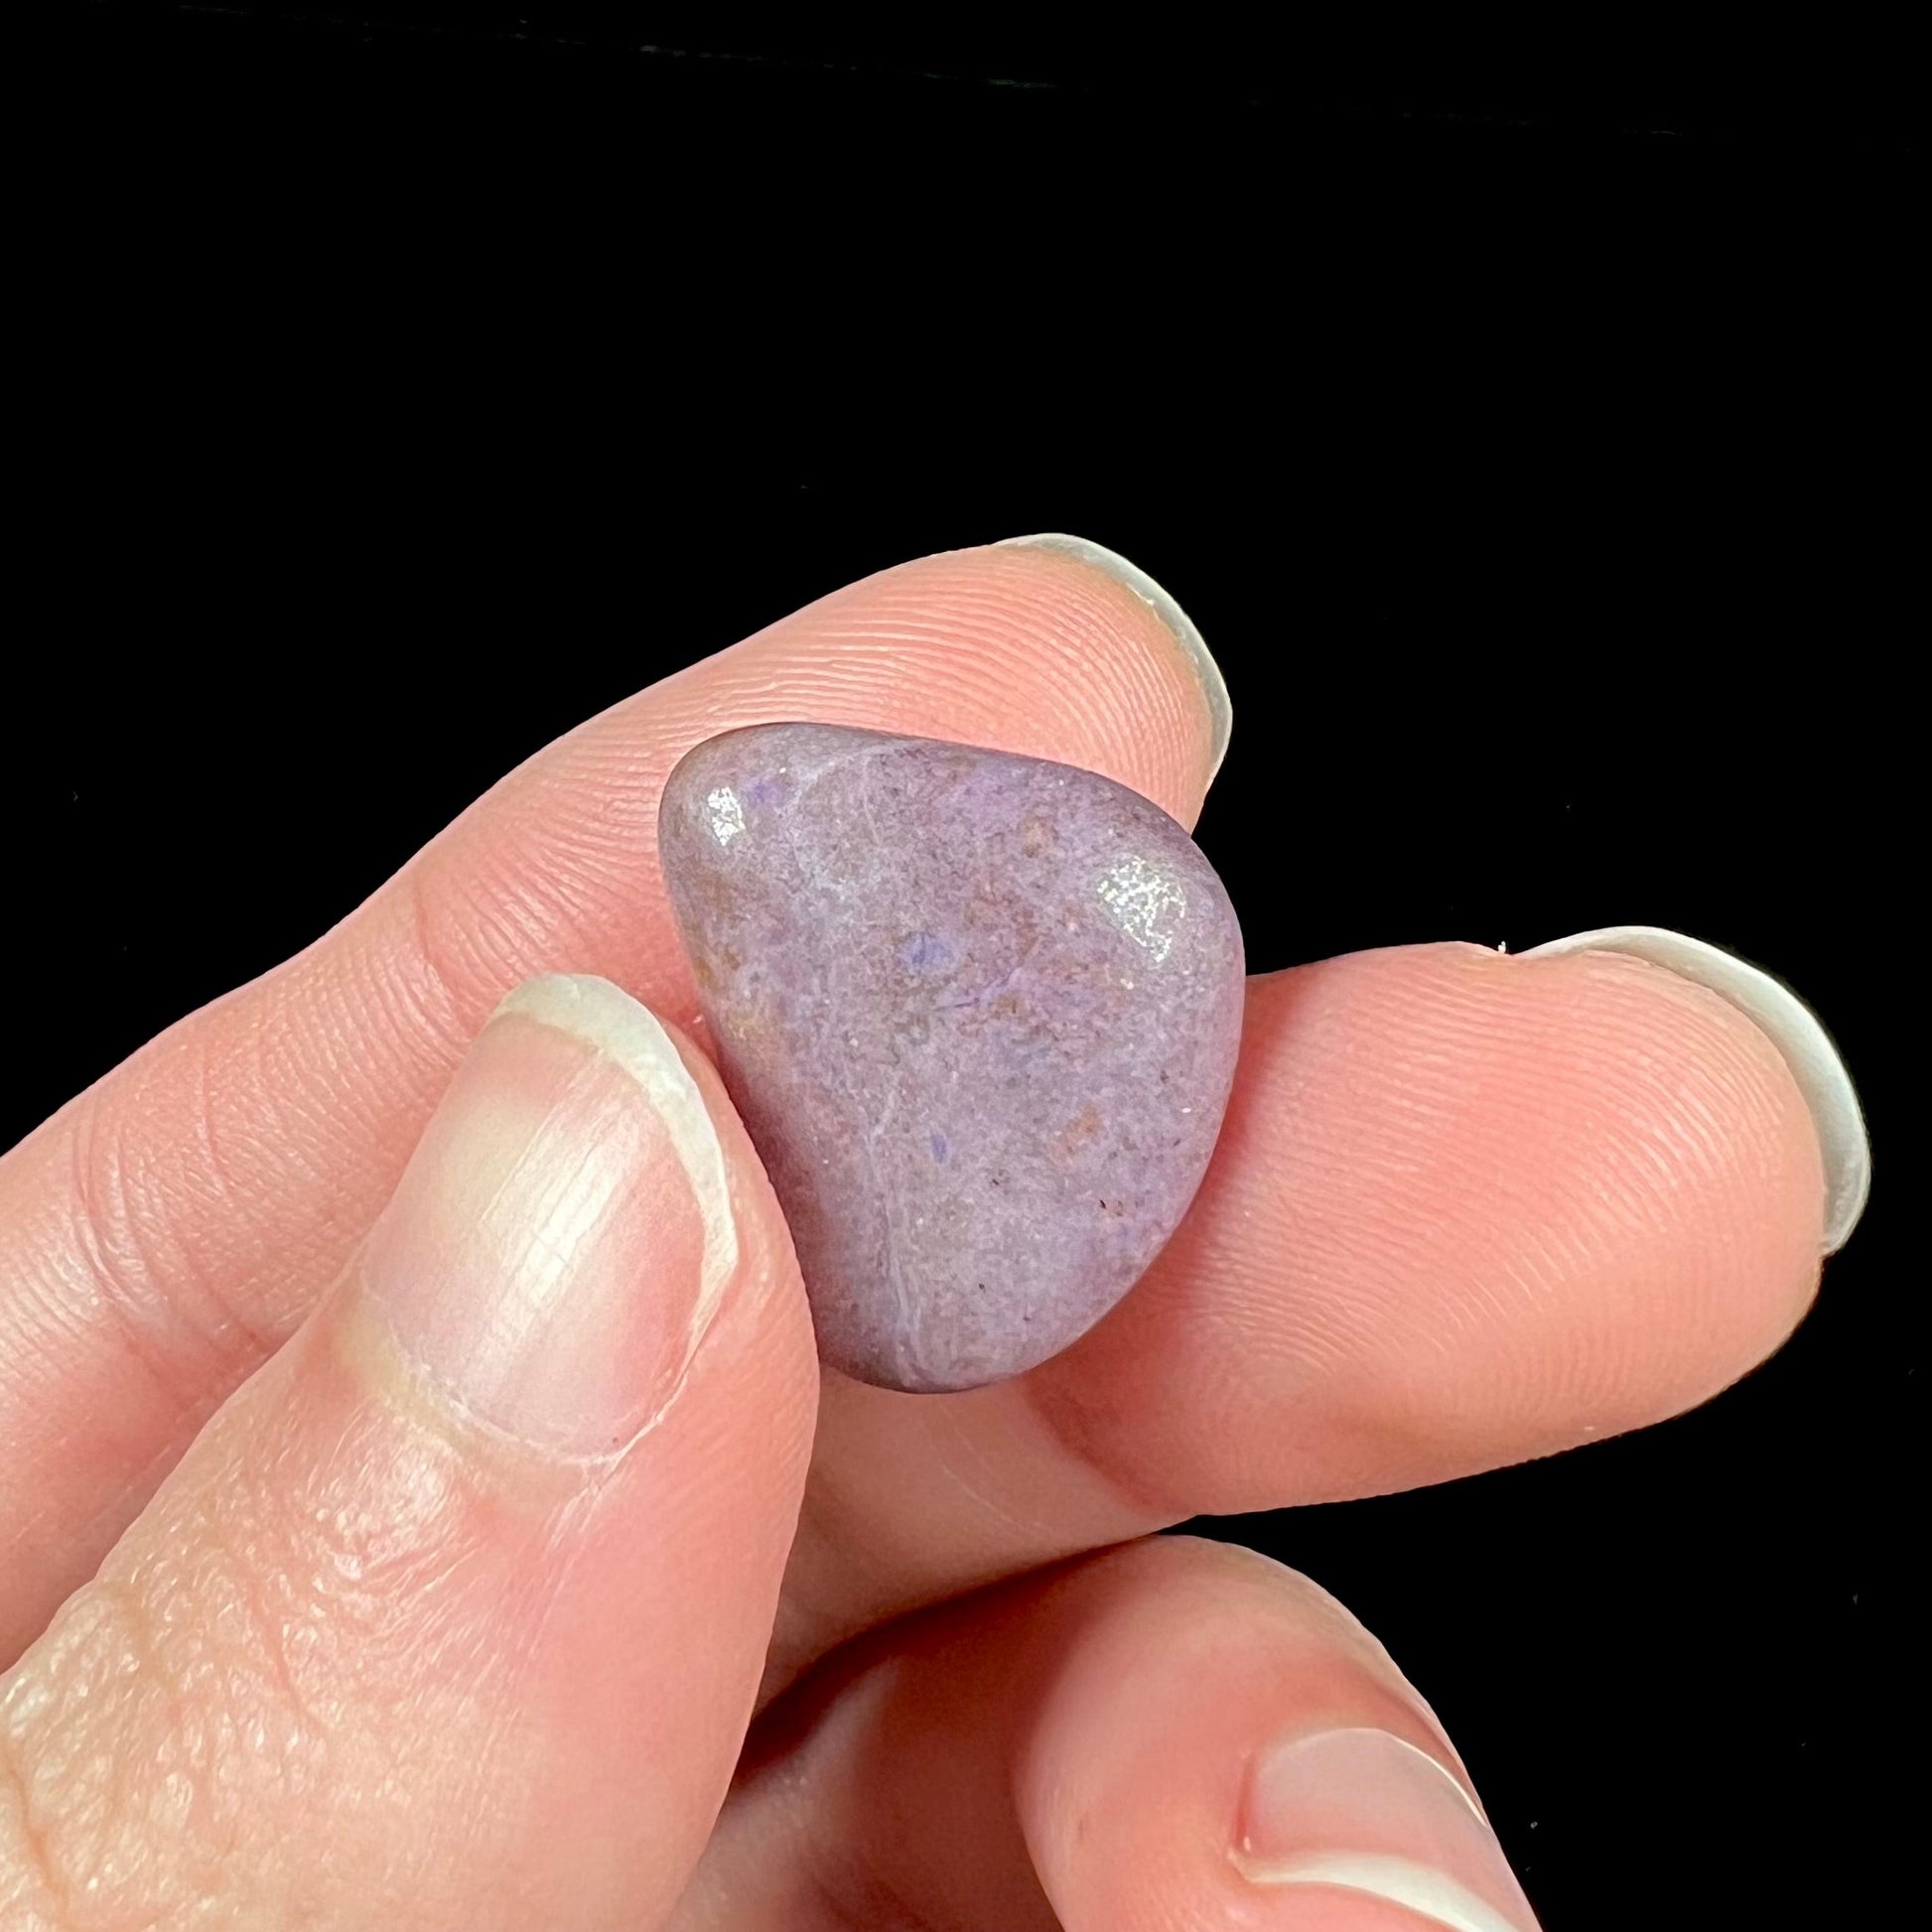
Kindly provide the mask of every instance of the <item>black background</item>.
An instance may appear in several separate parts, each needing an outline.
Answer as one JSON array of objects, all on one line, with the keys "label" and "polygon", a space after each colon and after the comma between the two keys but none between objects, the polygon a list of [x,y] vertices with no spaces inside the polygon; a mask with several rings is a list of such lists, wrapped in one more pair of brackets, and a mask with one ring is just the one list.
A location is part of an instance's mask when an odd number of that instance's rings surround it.
[{"label": "black background", "polygon": [[13,1039],[0,1143],[185,1012],[323,931],[504,768],[586,714],[847,580],[910,555],[1035,529],[1075,529],[1127,552],[1174,590],[1220,656],[1237,706],[1234,749],[1198,833],[1243,907],[1257,970],[1366,945],[1456,936],[1514,948],[1603,922],[1661,922],[1734,946],[1795,983],[1834,1027],[1866,1101],[1879,1163],[1873,1207],[1792,1345],[1716,1403],[1641,1436],[1421,1494],[1219,1525],[1312,1574],[1375,1627],[1452,1727],[1549,1928],[1878,1923],[1881,1880],[1918,1824],[1892,1759],[1923,1725],[1922,1596],[1905,1585],[1922,1327],[1900,1151],[1916,1036],[1905,1001],[1922,724],[1901,672],[1923,649],[1909,519],[1921,447],[1908,268],[1924,237],[1898,49],[1570,25],[1564,39],[1416,25],[1372,9],[1341,29],[1267,33],[1209,13],[1139,29],[930,21],[869,36],[676,8],[545,7],[76,7],[31,73],[47,133],[15,185],[35,342],[15,380],[43,426],[23,448],[22,621],[4,648]]}]

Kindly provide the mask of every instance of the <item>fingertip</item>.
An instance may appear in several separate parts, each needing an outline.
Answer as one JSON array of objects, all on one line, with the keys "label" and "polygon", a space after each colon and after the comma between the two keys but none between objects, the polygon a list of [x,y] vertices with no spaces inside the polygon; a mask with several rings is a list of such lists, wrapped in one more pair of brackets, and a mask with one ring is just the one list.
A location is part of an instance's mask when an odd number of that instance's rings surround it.
[{"label": "fingertip", "polygon": [[[1821,1121],[1821,1097],[1793,1060],[1791,1016],[1801,1016],[1837,1062],[1822,1029],[1789,992],[1777,987],[1782,1016],[1766,1024],[1767,996],[1752,1004],[1740,995],[1741,982],[1768,976],[1693,941],[1664,963],[1639,941],[1627,945],[1557,942],[1494,967],[1504,975],[1527,971],[1548,982],[1538,995],[1554,1022],[1591,1044],[1598,1098],[1584,1115],[1629,1176],[1633,1237],[1677,1252],[1686,1282],[1713,1293],[1712,1311],[1732,1329],[1731,1374],[1749,1367],[1783,1341],[1816,1299],[1822,1262],[1854,1196],[1862,1202],[1869,1168],[1856,1098],[1840,1062],[1836,1084],[1848,1101],[1859,1151],[1852,1153]],[[1703,963],[1685,970],[1692,949],[1737,968],[1735,976]],[[1659,1163],[1646,1186],[1636,1162],[1651,1149]]]},{"label": "fingertip", "polygon": [[1086,1568],[1067,1588],[1082,1597],[1076,1636],[1062,1637],[1056,1674],[1032,1721],[1017,1783],[1021,1812],[1046,1890],[1070,1921],[1135,1927],[1234,1923],[1265,1928],[1323,1924],[1337,1932],[1422,1923],[1458,1932],[1536,1932],[1535,1918],[1465,1776],[1423,1702],[1395,1671],[1349,1638],[1352,1621],[1315,1588],[1278,1566],[1230,1565],[1210,1546],[1165,1539]]},{"label": "fingertip", "polygon": [[1232,702],[1224,676],[1198,626],[1176,601],[1156,579],[1127,557],[1085,537],[1056,532],[1007,538],[1001,546],[1043,551],[1071,558],[1115,583],[1154,613],[1194,675],[1207,722],[1209,749],[1207,781],[1211,783],[1225,758],[1233,725]]},{"label": "fingertip", "polygon": [[[1497,1466],[1662,1420],[1709,1398],[1782,1345],[1817,1293],[1826,1183],[1818,1135],[1790,1066],[1763,1032],[1726,999],[1653,964],[1604,950],[1528,960],[1448,942],[1354,954],[1251,980],[1240,1067],[1215,1159],[1189,1216],[1142,1285],[1065,1358],[1039,1374],[1036,1398],[1081,1455],[1150,1503],[1229,1511],[1386,1491]],[[1209,1394],[1215,1428],[1198,1427]]]},{"label": "fingertip", "polygon": [[504,999],[472,1047],[365,1244],[352,1278],[355,1301],[383,1327],[411,1368],[406,1383],[457,1414],[537,1449],[584,1456],[619,1453],[665,1411],[742,1271],[743,1244],[721,1120],[730,1121],[729,1102],[701,1088],[681,1044],[646,1008],[604,979],[552,974],[527,982]]},{"label": "fingertip", "polygon": [[1775,976],[1732,953],[1692,936],[1658,927],[1628,925],[1591,930],[1539,945],[1520,957],[1533,960],[1588,952],[1611,953],[1643,961],[1717,995],[1748,1020],[1782,1057],[1805,1101],[1820,1144],[1825,1182],[1821,1248],[1828,1257],[1843,1247],[1861,1218],[1870,1187],[1870,1149],[1860,1100],[1848,1066],[1818,1016],[1794,991]]},{"label": "fingertip", "polygon": [[1127,784],[1190,827],[1225,750],[1229,714],[1218,670],[1180,607],[1125,560],[1074,539],[1012,541],[914,559],[833,594],[748,646],[796,653],[798,633],[809,633],[823,652],[812,678],[824,688],[798,717],[973,744],[1078,765]]},{"label": "fingertip", "polygon": [[1620,951],[1588,949],[1511,958],[1474,949],[1466,956],[1477,987],[1470,1020],[1485,1012],[1495,1045],[1488,1057],[1497,1099],[1516,1114],[1491,1123],[1497,1173],[1521,1177],[1498,1191],[1497,1208],[1517,1207],[1517,1227],[1497,1226],[1491,1253],[1506,1277],[1533,1290],[1536,1322],[1521,1321],[1519,1389],[1540,1407],[1554,1442],[1578,1441],[1649,1423],[1705,1400],[1782,1346],[1818,1293],[1828,1186],[1813,1113],[1784,1053],[1738,1004],[1689,977]]},{"label": "fingertip", "polygon": [[1455,1772],[1409,1738],[1373,1725],[1301,1722],[1266,1744],[1249,1765],[1233,1852],[1234,1865],[1248,1884],[1264,1895],[1336,1890],[1404,1909],[1457,1932],[1537,1932],[1532,1911],[1479,1805]]}]

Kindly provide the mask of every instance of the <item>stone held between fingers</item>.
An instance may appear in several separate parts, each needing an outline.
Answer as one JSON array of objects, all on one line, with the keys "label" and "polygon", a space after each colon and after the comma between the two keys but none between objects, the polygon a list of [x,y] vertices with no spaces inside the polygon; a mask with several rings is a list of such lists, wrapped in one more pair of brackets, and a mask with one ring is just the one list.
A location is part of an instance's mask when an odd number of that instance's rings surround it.
[{"label": "stone held between fingers", "polygon": [[903,1390],[964,1389],[1018,1373],[1068,1346],[1125,1294],[1173,1231],[1200,1181],[1222,1121],[1239,1042],[1244,987],[1241,934],[1224,887],[1182,828],[1139,794],[1089,771],[997,752],[829,726],[778,723],[730,732],[694,748],[672,773],[659,811],[662,864],[723,1073],[769,1173],[794,1235],[825,1361],[866,1381]]}]

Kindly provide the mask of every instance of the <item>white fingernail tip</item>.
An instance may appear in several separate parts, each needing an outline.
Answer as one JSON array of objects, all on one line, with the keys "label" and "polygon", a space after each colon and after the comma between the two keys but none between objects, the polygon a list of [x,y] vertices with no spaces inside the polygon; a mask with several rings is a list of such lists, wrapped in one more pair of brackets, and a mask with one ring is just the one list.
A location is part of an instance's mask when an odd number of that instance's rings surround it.
[{"label": "white fingernail tip", "polygon": [[1430,1866],[1398,1857],[1372,1854],[1335,1853],[1311,1855],[1247,1870],[1251,1882],[1269,1885],[1322,1885],[1348,1890],[1394,1903],[1450,1932],[1522,1932],[1521,1923],[1505,1916],[1449,1875]]},{"label": "white fingernail tip", "polygon": [[1536,1918],[1499,1845],[1471,1795],[1447,1767],[1411,1741],[1375,1727],[1345,1727],[1291,1738],[1258,1756],[1250,1770],[1232,1861],[1247,1882],[1260,1887],[1319,1886],[1343,1889],[1393,1902],[1450,1932],[1534,1932]]},{"label": "white fingernail tip", "polygon": [[1048,549],[1070,555],[1111,576],[1152,609],[1185,654],[1197,678],[1209,712],[1213,741],[1210,782],[1226,756],[1232,728],[1232,707],[1225,680],[1200,631],[1169,592],[1131,560],[1088,539],[1064,533],[1043,533],[1003,540],[1005,546]]},{"label": "white fingernail tip", "polygon": [[698,1206],[706,1233],[701,1288],[690,1326],[693,1346],[709,1324],[739,1260],[739,1245],[722,1147],[702,1095],[670,1036],[648,1009],[609,981],[592,976],[555,974],[538,977],[519,986],[499,1004],[491,1018],[520,1014],[582,1040],[605,1054],[640,1088],[661,1119]]},{"label": "white fingernail tip", "polygon": [[1766,972],[1710,943],[1668,929],[1630,925],[1587,931],[1529,949],[1522,957],[1533,958],[1595,950],[1627,954],[1665,968],[1722,996],[1754,1022],[1784,1056],[1812,1113],[1823,1156],[1826,1189],[1823,1247],[1828,1256],[1843,1247],[1863,1212],[1870,1181],[1870,1148],[1856,1088],[1834,1042],[1815,1015],[1789,988]]}]

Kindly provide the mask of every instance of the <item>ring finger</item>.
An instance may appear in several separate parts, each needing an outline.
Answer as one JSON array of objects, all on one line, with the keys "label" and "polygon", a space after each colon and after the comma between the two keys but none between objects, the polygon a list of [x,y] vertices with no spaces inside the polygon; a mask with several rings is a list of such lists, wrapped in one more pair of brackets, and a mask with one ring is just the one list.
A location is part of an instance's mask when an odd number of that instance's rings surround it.
[{"label": "ring finger", "polygon": [[878,1631],[770,1711],[674,1924],[678,1932],[746,1932],[772,1925],[822,1932],[854,1925],[938,1932],[1534,1932],[1536,1922],[1457,1757],[1426,1705],[1367,1632],[1308,1581],[1248,1553],[1184,1538],[1146,1541]]}]

